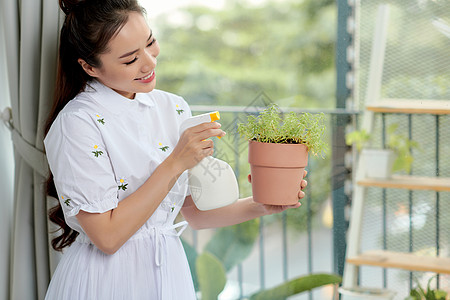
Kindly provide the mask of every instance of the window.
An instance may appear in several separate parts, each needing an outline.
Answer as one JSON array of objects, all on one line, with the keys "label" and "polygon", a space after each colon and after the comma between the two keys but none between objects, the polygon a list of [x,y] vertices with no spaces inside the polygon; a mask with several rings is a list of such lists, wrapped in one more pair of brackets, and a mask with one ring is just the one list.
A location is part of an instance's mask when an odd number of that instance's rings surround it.
[{"label": "window", "polygon": [[[273,101],[280,106],[296,109],[321,108],[330,109],[335,107],[335,62],[336,8],[335,1],[321,0],[247,0],[243,1],[229,0],[214,1],[200,0],[181,1],[177,0],[160,2],[140,0],[141,4],[146,8],[150,24],[161,47],[157,69],[157,88],[180,95],[190,104],[194,114],[222,107],[220,122],[229,135],[216,143],[215,156],[228,162],[239,175],[239,185],[242,198],[251,195],[251,187],[247,180],[249,172],[246,150],[246,141],[229,138],[234,135],[235,123],[246,121],[246,107],[263,106]],[[314,270],[332,271],[331,205],[326,205],[330,192],[330,154],[327,160],[315,159],[311,164],[318,182],[301,209],[293,210],[286,215],[264,217],[260,224],[247,224],[235,230],[249,235],[245,239],[253,241],[248,245],[233,245],[248,252],[239,256],[248,256],[242,266],[234,267],[227,272],[227,285],[219,299],[237,299],[241,296],[247,296],[258,290],[270,287],[297,276],[305,275]],[[199,252],[216,231],[200,231],[191,238],[189,232],[182,237]],[[330,299],[332,290],[315,291],[316,299]],[[314,239],[319,245],[312,256],[311,239],[312,222],[314,225]],[[283,247],[283,239],[287,239],[286,226],[290,230],[287,245]],[[313,220],[308,217],[315,215]]]}]

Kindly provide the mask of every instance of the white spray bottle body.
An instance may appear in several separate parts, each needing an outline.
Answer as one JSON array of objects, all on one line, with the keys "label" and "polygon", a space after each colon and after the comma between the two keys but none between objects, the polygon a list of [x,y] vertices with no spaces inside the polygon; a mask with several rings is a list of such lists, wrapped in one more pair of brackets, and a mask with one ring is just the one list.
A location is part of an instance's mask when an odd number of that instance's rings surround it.
[{"label": "white spray bottle body", "polygon": [[[223,161],[213,157],[207,156],[200,161],[196,166],[188,170],[188,182],[192,199],[199,210],[209,210],[229,205],[237,201],[239,197],[239,190],[237,181],[234,172],[229,164]],[[183,122],[180,127],[180,135],[188,128],[207,122],[213,122],[220,119],[220,115],[217,111],[191,117]]]}]

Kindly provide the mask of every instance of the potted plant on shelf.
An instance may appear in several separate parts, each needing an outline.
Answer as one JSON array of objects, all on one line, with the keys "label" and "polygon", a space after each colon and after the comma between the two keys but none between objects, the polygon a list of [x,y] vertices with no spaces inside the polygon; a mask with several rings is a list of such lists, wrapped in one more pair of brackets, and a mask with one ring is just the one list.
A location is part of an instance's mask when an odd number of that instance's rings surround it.
[{"label": "potted plant on shelf", "polygon": [[416,288],[411,290],[409,296],[404,299],[407,300],[444,300],[448,299],[448,294],[446,291],[438,289],[432,289],[431,286],[431,281],[437,276],[432,276],[429,280],[427,284],[427,289],[425,290],[423,289],[418,280],[416,280],[417,284]]},{"label": "potted plant on shelf", "polygon": [[298,202],[298,193],[300,189],[300,182],[308,162],[308,153],[322,157],[327,145],[323,139],[325,130],[324,119],[324,114],[313,114],[307,113],[297,114],[293,112],[288,113],[283,120],[281,112],[276,104],[272,104],[264,110],[257,116],[249,115],[246,124],[238,124],[238,133],[249,140],[249,151],[248,158],[251,168],[251,178],[253,197],[256,202],[275,205],[291,205]]},{"label": "potted plant on shelf", "polygon": [[385,179],[390,177],[392,173],[404,170],[407,174],[410,172],[413,159],[411,152],[412,148],[419,148],[419,144],[403,135],[397,133],[398,125],[399,124],[395,123],[387,128],[387,140],[385,149],[371,148],[367,147],[367,144],[371,141],[372,136],[364,130],[350,132],[346,136],[346,145],[355,145],[357,150],[361,152],[362,160],[366,167],[366,177],[375,178],[381,178]]}]

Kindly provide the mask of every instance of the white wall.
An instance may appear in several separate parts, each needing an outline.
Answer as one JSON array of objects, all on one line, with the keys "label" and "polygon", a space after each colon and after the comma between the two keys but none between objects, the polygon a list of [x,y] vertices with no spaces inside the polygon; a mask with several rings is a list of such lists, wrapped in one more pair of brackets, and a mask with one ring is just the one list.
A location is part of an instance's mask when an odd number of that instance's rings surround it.
[{"label": "white wall", "polygon": [[[10,132],[0,120],[0,300],[8,300],[9,272],[9,263],[10,243],[13,213],[13,184],[14,180],[13,163],[13,151]],[[6,67],[6,60],[4,35],[3,22],[0,22],[0,113],[6,107],[10,106]]]}]

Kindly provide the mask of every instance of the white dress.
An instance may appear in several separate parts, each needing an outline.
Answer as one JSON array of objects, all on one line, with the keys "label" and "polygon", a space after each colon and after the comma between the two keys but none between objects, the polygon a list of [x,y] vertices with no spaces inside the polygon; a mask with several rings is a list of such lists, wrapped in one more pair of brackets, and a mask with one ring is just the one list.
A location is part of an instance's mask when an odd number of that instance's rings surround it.
[{"label": "white dress", "polygon": [[157,167],[172,151],[179,139],[179,127],[182,121],[191,116],[190,108],[182,98],[156,89],[147,94],[137,94],[134,100],[128,99],[94,80],[86,89],[64,107],[53,124],[45,140],[47,156],[67,224],[80,233],[76,240],[64,253],[51,280],[46,296],[47,300],[142,300],[146,299],[177,300],[196,299],[189,266],[179,236],[188,223],[184,222],[173,225],[188,192],[186,171],[179,179],[150,219],[113,255],[105,254],[93,245],[77,221],[76,216],[80,209],[92,213],[102,213],[115,208],[120,201],[132,193],[144,183]]}]

